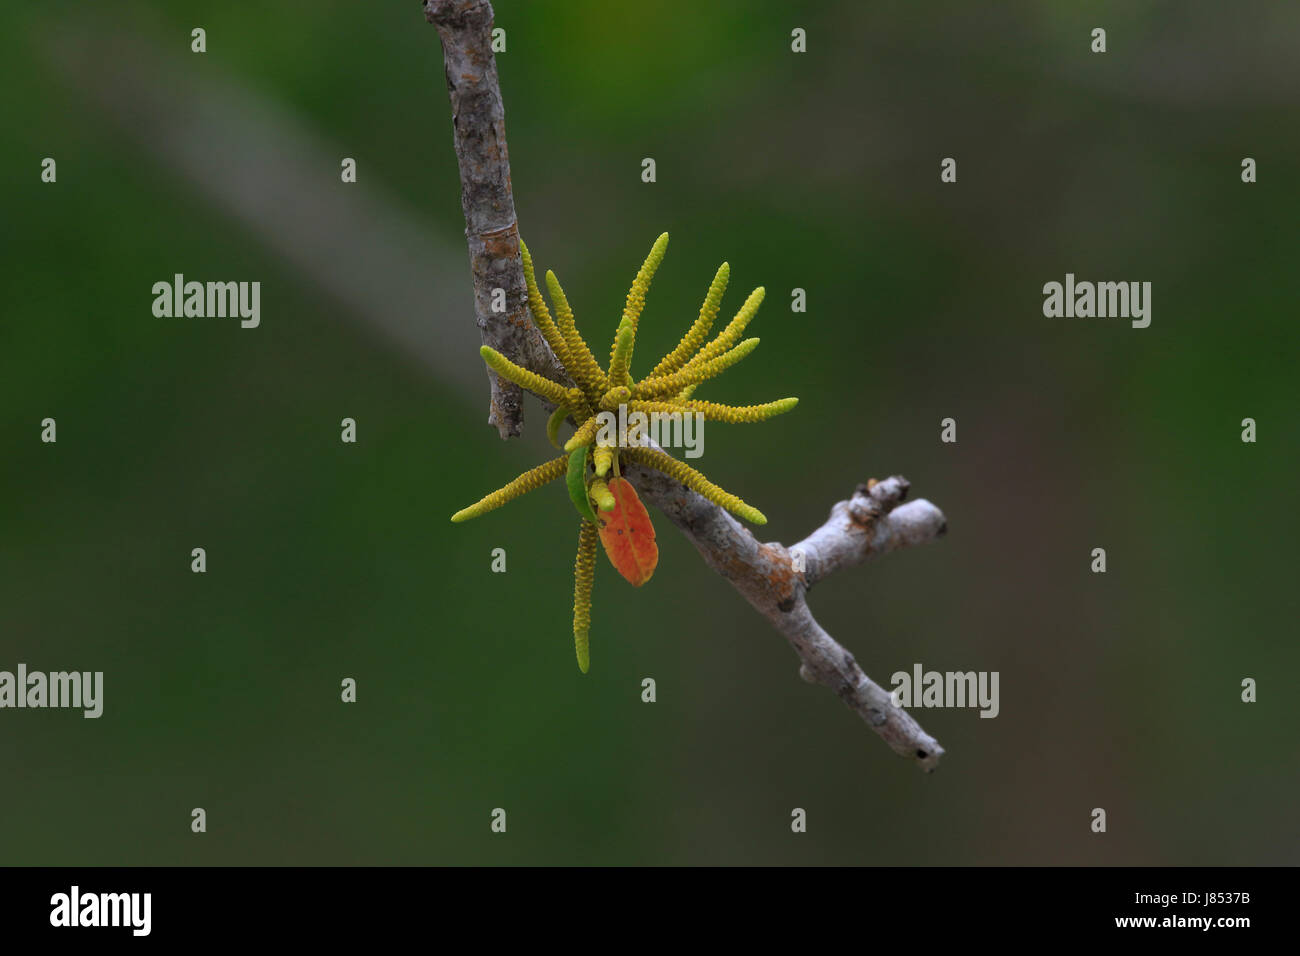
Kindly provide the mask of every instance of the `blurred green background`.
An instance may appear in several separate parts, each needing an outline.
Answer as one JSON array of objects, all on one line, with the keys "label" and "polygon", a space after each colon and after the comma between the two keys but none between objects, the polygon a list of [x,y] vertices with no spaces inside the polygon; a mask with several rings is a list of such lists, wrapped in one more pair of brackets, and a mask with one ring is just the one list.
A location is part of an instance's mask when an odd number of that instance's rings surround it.
[{"label": "blurred green background", "polygon": [[[105,713],[0,710],[0,864],[1281,864],[1300,858],[1294,487],[1300,8],[1294,2],[1022,3],[497,3],[508,46],[499,59],[520,228],[542,267],[557,270],[590,337],[606,342],[639,262],[659,231],[674,237],[643,318],[639,355],[666,352],[692,318],[719,261],[732,263],[731,312],[760,283],[769,295],[752,328],[764,347],[703,394],[739,404],[798,394],[796,412],[758,427],[711,427],[701,468],[770,516],[764,539],[798,541],[865,478],[901,472],[949,517],[946,539],[827,579],[810,598],[814,613],[879,683],[920,661],[927,669],[1000,671],[1002,712],[916,711],[949,753],[928,778],[895,756],[826,690],[799,681],[793,652],[660,516],[660,570],[635,592],[600,559],[590,676],[574,667],[570,625],[575,516],[558,484],[464,526],[446,518],[547,455],[537,404],[524,439],[503,444],[488,426],[440,46],[417,1],[202,6],[160,2],[77,8],[8,4],[0,14],[5,318],[0,330],[4,516],[0,560],[0,668],[104,670]],[[1043,318],[1041,285],[1065,276],[1153,282],[1153,324]],[[263,323],[153,317],[151,285],[179,271],[196,280],[260,280]],[[1259,680],[1259,703],[1240,703],[1241,678]],[[942,157],[958,159],[958,183],[938,182]],[[1093,26],[1107,28],[1109,53],[1088,51]],[[358,184],[338,181],[343,156],[357,158]],[[341,678],[358,680],[358,703],[339,703]],[[1092,548],[1107,548],[1109,572],[1089,573]],[[207,809],[208,833],[190,833],[190,808]],[[493,807],[508,810],[508,834],[488,831]],[[342,417],[357,419],[358,444],[339,442]],[[1259,183],[1239,181],[1243,156],[1258,160]],[[1108,810],[1108,833],[1089,832],[1091,808]],[[39,442],[44,417],[58,419],[58,444]],[[938,441],[943,417],[958,420],[958,443]],[[190,573],[191,548],[207,549],[208,573]],[[808,833],[790,833],[791,808],[807,809]],[[58,160],[57,184],[39,182],[43,157]],[[789,311],[793,287],[807,289],[807,314]],[[1258,444],[1239,441],[1245,416],[1258,421]],[[494,547],[507,549],[507,574],[489,572]],[[790,52],[792,28],[807,30],[808,53]],[[194,26],[207,30],[207,53],[189,52]],[[658,182],[639,181],[645,156],[657,159]],[[640,702],[645,676],[657,680],[658,703]]]}]

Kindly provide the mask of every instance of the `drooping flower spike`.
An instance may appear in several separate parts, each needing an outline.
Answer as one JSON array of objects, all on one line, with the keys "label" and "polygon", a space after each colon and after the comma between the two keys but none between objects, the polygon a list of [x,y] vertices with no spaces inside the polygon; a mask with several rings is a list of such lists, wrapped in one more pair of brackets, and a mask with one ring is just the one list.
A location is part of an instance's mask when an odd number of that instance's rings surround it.
[{"label": "drooping flower spike", "polygon": [[546,426],[549,439],[559,448],[559,427],[571,417],[577,429],[563,447],[564,454],[522,474],[513,481],[452,516],[456,522],[479,516],[564,475],[570,496],[582,520],[575,569],[574,640],[579,667],[585,674],[589,667],[589,634],[595,547],[598,538],[613,566],[636,587],[649,580],[659,560],[653,527],[632,485],[620,476],[620,457],[663,472],[721,507],[754,524],[766,524],[763,513],[708,480],[702,473],[655,447],[612,445],[601,432],[601,412],[616,413],[621,405],[630,412],[702,414],[705,420],[735,423],[757,422],[791,410],[799,401],[792,397],[757,405],[733,406],[693,399],[695,388],[751,354],[760,339],[740,337],[762,303],[764,288],[756,288],[721,333],[706,343],[731,274],[726,262],[716,272],[698,316],[676,347],[661,359],[646,377],[636,381],[630,374],[636,334],[651,282],[667,251],[668,233],[658,238],[634,280],[612,344],[608,369],[602,369],[579,332],[569,303],[553,271],[544,275],[555,313],[553,319],[537,284],[531,254],[521,240],[521,253],[529,306],[535,323],[574,385],[555,382],[520,366],[485,345],[480,351],[486,363],[498,374],[557,406]]}]

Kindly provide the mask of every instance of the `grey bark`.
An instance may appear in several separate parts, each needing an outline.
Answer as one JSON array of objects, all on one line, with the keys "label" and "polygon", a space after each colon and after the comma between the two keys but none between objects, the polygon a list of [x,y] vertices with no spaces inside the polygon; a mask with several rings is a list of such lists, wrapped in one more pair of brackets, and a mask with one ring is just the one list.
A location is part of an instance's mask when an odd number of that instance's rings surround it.
[{"label": "grey bark", "polygon": [[[458,161],[474,294],[474,308],[482,343],[532,369],[562,382],[568,380],[529,315],[519,248],[519,234],[512,191],[502,98],[491,40],[493,10],[488,0],[423,0],[426,19],[436,27],[442,46],[454,127],[454,146]],[[519,435],[523,424],[522,389],[487,369],[491,390],[488,420],[504,439]],[[492,311],[497,289],[504,290],[505,312]]]}]

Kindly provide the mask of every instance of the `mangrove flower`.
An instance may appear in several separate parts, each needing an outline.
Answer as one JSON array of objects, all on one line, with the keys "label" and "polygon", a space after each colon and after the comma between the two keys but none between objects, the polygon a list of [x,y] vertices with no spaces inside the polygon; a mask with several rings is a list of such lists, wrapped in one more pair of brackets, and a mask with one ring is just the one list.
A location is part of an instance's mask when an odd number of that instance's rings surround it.
[{"label": "mangrove flower", "polygon": [[652,576],[659,557],[652,524],[634,488],[620,473],[620,460],[628,460],[662,472],[748,522],[765,525],[766,517],[757,509],[711,482],[702,473],[658,448],[634,444],[626,448],[602,435],[601,421],[624,405],[629,412],[700,415],[706,420],[733,423],[759,422],[791,410],[799,401],[792,397],[757,405],[733,406],[692,398],[696,388],[746,357],[759,345],[759,338],[740,338],[764,299],[764,288],[756,288],[721,332],[708,340],[731,274],[727,262],[719,266],[697,317],[678,344],[641,379],[634,379],[631,370],[636,334],[650,284],[667,251],[668,233],[658,237],[631,286],[612,344],[608,368],[602,368],[578,330],[568,299],[553,272],[547,271],[545,279],[555,312],[553,318],[536,281],[532,258],[524,242],[520,244],[529,305],[533,320],[574,385],[559,383],[519,366],[488,346],[480,350],[485,363],[498,374],[557,406],[546,426],[549,439],[558,447],[559,427],[570,418],[577,426],[560,456],[534,468],[451,517],[455,523],[476,517],[563,476],[581,522],[576,562],[573,628],[578,665],[584,674],[589,668],[589,634],[596,545],[598,538],[613,566],[636,587]]}]

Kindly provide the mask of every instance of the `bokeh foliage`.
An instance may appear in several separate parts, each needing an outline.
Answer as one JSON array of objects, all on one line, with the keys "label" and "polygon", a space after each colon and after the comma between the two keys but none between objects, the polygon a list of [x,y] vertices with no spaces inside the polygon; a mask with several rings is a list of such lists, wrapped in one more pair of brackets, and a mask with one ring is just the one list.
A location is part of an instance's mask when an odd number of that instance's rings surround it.
[{"label": "bokeh foliage", "polygon": [[[760,283],[770,294],[751,329],[764,345],[701,398],[760,401],[771,363],[794,364],[780,393],[802,396],[799,409],[758,429],[711,427],[702,467],[769,515],[766,537],[794,542],[866,477],[902,472],[950,518],[946,540],[828,580],[811,598],[817,616],[879,682],[910,666],[1001,671],[1001,716],[950,710],[917,714],[950,752],[933,778],[904,765],[826,691],[804,685],[782,640],[660,519],[661,567],[641,591],[599,567],[590,676],[573,667],[569,613],[573,516],[561,485],[465,527],[447,516],[537,460],[544,418],[534,404],[526,439],[502,444],[485,424],[487,390],[451,389],[391,349],[93,104],[56,55],[64,31],[132,37],[176,65],[237,79],[309,126],[374,183],[457,248],[463,227],[437,38],[418,5],[323,1],[311,5],[130,3],[108,10],[8,4],[0,15],[5,320],[0,327],[0,449],[4,449],[0,668],[105,670],[105,717],[95,722],[67,712],[0,711],[0,818],[10,822],[0,862],[21,864],[210,863],[1293,863],[1297,859],[1294,545],[1296,252],[1300,8],[1293,3],[1100,3],[1085,13],[1039,3],[497,3],[509,50],[499,57],[520,223],[541,268],[555,268],[595,341],[606,341],[645,245],[664,229],[674,237],[640,328],[645,356],[671,348],[721,259],[734,270],[723,319]],[[149,286],[172,275],[263,281],[263,327],[153,318]],[[1065,274],[1153,282],[1153,325],[1042,318],[1040,287]],[[1087,52],[1093,25],[1109,28],[1109,54]],[[491,808],[509,810],[509,835],[488,833]],[[1237,702],[1244,676],[1260,680],[1259,704]],[[1089,834],[1088,812],[1107,807],[1110,833]],[[338,703],[341,677],[358,678],[359,703]],[[938,183],[941,157],[958,158],[958,184]],[[58,185],[39,183],[41,157],[58,158]],[[358,445],[338,442],[341,417],[359,421]],[[187,52],[194,25],[208,29],[208,54]],[[1259,184],[1240,183],[1241,157],[1259,160]],[[1091,548],[1107,548],[1109,573],[1088,573]],[[58,445],[37,441],[45,416],[58,418]],[[808,809],[809,833],[789,833],[791,808]],[[208,809],[209,833],[189,833],[193,806]],[[809,53],[789,52],[791,27],[808,30]],[[208,574],[189,573],[193,546],[207,548]],[[1244,416],[1260,422],[1257,445],[1238,440]],[[789,312],[791,288],[808,289],[808,313]],[[937,440],[945,416],[958,419],[957,445]],[[658,183],[639,182],[643,156],[657,159]],[[658,703],[640,703],[642,677],[657,679]],[[496,546],[509,552],[505,576],[487,570]]]}]

